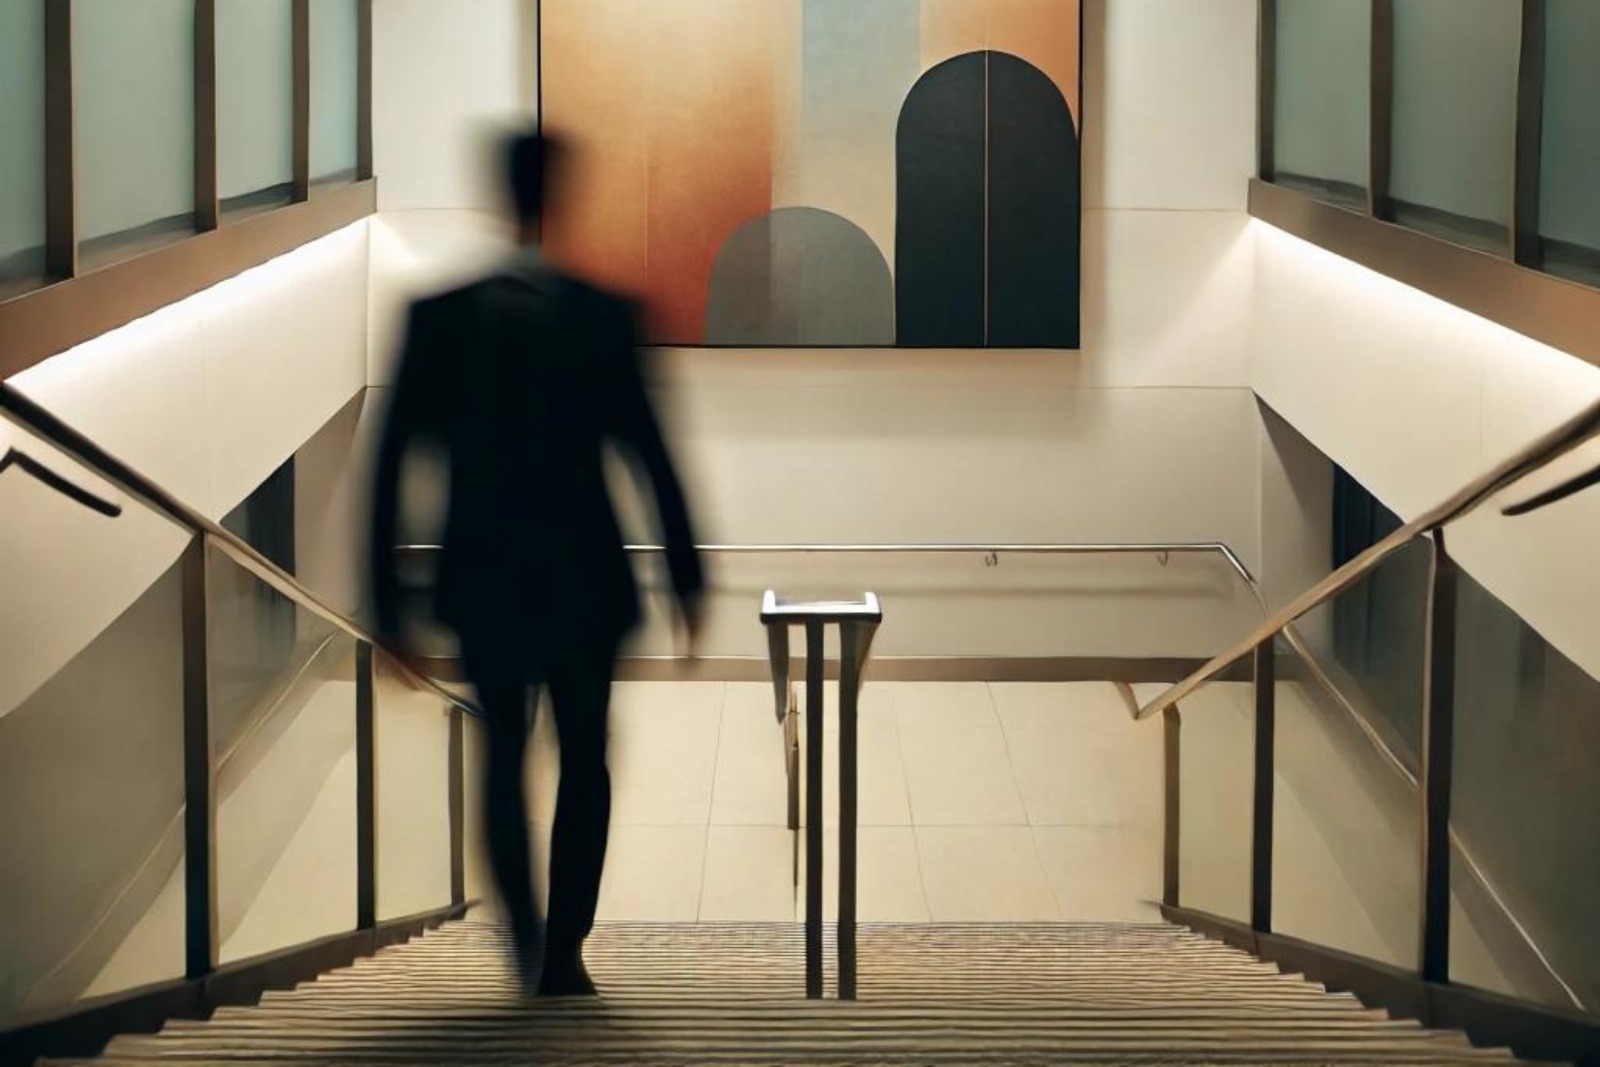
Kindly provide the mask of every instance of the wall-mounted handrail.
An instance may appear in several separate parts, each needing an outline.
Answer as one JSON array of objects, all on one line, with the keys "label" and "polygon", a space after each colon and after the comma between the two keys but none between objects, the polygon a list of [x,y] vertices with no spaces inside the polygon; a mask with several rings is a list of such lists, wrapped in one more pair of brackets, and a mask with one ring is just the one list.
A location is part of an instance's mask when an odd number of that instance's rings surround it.
[{"label": "wall-mounted handrail", "polygon": [[1377,567],[1416,538],[1442,528],[1477,509],[1489,499],[1568,454],[1600,435],[1600,403],[1594,403],[1472,482],[1453,495],[1384,538],[1267,618],[1261,625],[1142,709],[1137,717],[1145,720],[1183,701],[1216,676],[1306,615],[1362,581]]},{"label": "wall-mounted handrail", "polygon": [[20,450],[8,448],[0,457],[0,474],[14,467],[84,507],[110,518],[120,517],[122,510],[120,506],[76,485]]},{"label": "wall-mounted handrail", "polygon": [[[1150,542],[1146,543],[817,543],[709,544],[696,546],[702,554],[742,555],[819,554],[825,555],[938,554],[1128,555],[1219,554],[1243,580],[1254,586],[1256,580],[1238,555],[1224,542]],[[434,544],[399,545],[396,550],[400,554],[423,555],[441,551],[441,546]],[[665,546],[651,544],[631,544],[624,547],[629,554],[641,555],[665,554]]]},{"label": "wall-mounted handrail", "polygon": [[[179,526],[201,536],[242,567],[300,607],[311,612],[358,641],[380,648],[384,645],[377,636],[323,599],[241,538],[198,511],[88,438],[8,383],[0,382],[0,415],[62,452],[69,458]],[[413,687],[430,692],[460,710],[478,716],[476,706],[433,680],[414,672],[397,659],[394,664]]]}]

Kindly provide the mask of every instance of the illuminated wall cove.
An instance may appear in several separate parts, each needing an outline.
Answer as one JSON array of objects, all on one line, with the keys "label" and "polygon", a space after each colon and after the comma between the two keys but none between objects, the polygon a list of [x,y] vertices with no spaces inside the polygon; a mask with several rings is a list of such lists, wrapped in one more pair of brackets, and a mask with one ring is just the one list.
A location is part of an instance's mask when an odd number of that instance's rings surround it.
[{"label": "illuminated wall cove", "polygon": [[543,0],[540,37],[543,114],[548,127],[574,140],[567,203],[547,228],[547,244],[579,269],[642,300],[651,341],[669,346],[1079,347],[1081,33],[1079,0],[691,0],[641,5],[634,0]]}]

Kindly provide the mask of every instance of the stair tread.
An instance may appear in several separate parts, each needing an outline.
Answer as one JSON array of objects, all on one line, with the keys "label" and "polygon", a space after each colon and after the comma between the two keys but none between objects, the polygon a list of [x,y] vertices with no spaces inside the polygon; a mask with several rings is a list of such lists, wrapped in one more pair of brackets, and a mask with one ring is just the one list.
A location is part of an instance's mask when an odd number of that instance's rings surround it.
[{"label": "stair tread", "polygon": [[[118,1037],[93,1064],[112,1065],[220,1063],[237,1067],[334,1064],[662,1064],[969,1064],[973,1063],[1280,1064],[1507,1064],[1508,1052],[1474,1048],[1460,1035],[1397,1019],[1179,927],[1147,924],[876,924],[860,927],[859,1001],[808,1001],[802,996],[803,938],[799,924],[602,923],[588,943],[585,959],[605,995],[600,999],[524,1000],[508,964],[506,931],[492,924],[470,921],[452,924],[291,990],[268,993],[257,1007],[222,1009],[210,1021],[173,1021],[158,1034]],[[830,979],[838,966],[830,943],[824,965]]]}]

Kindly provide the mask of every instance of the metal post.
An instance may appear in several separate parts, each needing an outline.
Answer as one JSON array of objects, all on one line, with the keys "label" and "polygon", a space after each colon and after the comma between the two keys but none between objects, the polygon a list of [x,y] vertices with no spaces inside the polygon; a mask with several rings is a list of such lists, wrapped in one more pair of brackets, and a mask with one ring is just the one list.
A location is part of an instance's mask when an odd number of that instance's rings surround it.
[{"label": "metal post", "polygon": [[1420,968],[1425,981],[1448,983],[1450,975],[1450,906],[1451,850],[1450,833],[1453,763],[1455,665],[1457,628],[1458,569],[1446,549],[1443,530],[1436,532],[1431,570],[1425,659],[1426,665],[1421,776],[1423,871]]},{"label": "metal post", "polygon": [[464,716],[460,707],[452,705],[449,711],[448,769],[451,903],[458,907],[466,902],[465,879],[465,843],[464,822],[465,800],[465,769]]},{"label": "metal post", "polygon": [[216,969],[218,947],[215,776],[210,727],[208,594],[206,538],[204,534],[193,537],[181,560],[182,604],[185,824],[185,973],[189,979],[204,979]]},{"label": "metal post", "polygon": [[839,969],[839,999],[852,1000],[857,997],[857,953],[856,949],[859,785],[859,700],[865,665],[877,623],[844,621],[841,625],[839,776],[839,892],[837,937]]},{"label": "metal post", "polygon": [[1180,907],[1181,828],[1181,712],[1176,705],[1163,711],[1164,768],[1163,903],[1170,907]]},{"label": "metal post", "polygon": [[806,864],[805,917],[806,996],[812,1000],[823,997],[823,854],[824,826],[823,802],[825,637],[827,624],[836,623],[840,626],[840,861],[838,915],[839,998],[855,999],[857,990],[856,900],[859,791],[859,694],[865,666],[882,613],[876,596],[868,594],[859,602],[800,603],[781,600],[771,590],[764,596],[761,619],[768,628],[775,690],[787,728],[794,722],[787,679],[789,675],[787,627],[803,624],[806,635],[806,786],[804,830]]},{"label": "metal post", "polygon": [[1275,663],[1274,640],[1270,638],[1256,648],[1254,655],[1255,726],[1251,901],[1251,926],[1257,933],[1271,933],[1272,924],[1275,737]]},{"label": "metal post", "polygon": [[357,877],[357,928],[364,930],[374,929],[377,922],[376,791],[375,768],[376,761],[374,656],[372,645],[363,641],[356,646],[356,796],[357,844],[356,855]]},{"label": "metal post", "polygon": [[[767,630],[776,717],[782,726],[785,757],[787,800],[787,826],[790,831],[797,832],[801,827],[799,807],[799,740],[795,718],[793,714],[792,667],[789,628],[785,625],[768,625]],[[798,878],[798,840],[795,844],[795,877]]]},{"label": "metal post", "polygon": [[806,994],[809,999],[823,996],[822,952],[823,948],[823,833],[824,665],[825,661],[824,626],[820,619],[805,623],[807,660],[806,729],[806,778],[805,817],[806,854],[805,920]]}]

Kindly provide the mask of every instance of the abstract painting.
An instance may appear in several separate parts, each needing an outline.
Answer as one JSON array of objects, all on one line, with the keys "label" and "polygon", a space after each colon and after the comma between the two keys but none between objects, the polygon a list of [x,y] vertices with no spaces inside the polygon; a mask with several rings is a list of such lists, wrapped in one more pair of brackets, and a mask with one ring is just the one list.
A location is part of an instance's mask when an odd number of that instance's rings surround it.
[{"label": "abstract painting", "polygon": [[573,144],[564,203],[545,228],[546,246],[578,271],[641,300],[651,343],[676,346],[783,347],[1079,347],[1081,0],[542,0],[540,14],[541,121]]}]

